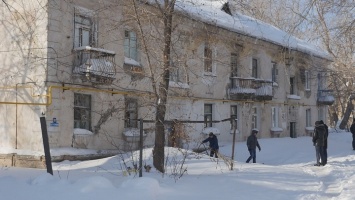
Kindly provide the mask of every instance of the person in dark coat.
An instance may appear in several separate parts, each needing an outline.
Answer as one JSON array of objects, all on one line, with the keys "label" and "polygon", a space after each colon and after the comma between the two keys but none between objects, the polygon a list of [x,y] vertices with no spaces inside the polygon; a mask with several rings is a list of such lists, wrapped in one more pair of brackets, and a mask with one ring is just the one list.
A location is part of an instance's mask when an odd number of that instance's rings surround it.
[{"label": "person in dark coat", "polygon": [[354,117],[353,122],[350,128],[350,133],[351,131],[353,139],[352,142],[352,146],[354,151],[355,149],[355,119]]},{"label": "person in dark coat", "polygon": [[250,154],[249,158],[246,161],[246,163],[249,163],[251,159],[253,159],[253,163],[256,163],[256,148],[257,146],[260,152],[261,150],[261,148],[258,142],[257,137],[258,130],[254,129],[253,129],[250,136],[247,139],[247,147]]},{"label": "person in dark coat", "polygon": [[211,131],[208,138],[202,141],[202,143],[204,143],[209,142],[210,152],[210,157],[213,157],[214,154],[216,159],[217,157],[218,159],[218,151],[219,149],[218,140],[217,138]]},{"label": "person in dark coat", "polygon": [[319,153],[321,163],[320,161],[320,164],[317,156],[317,163],[314,165],[319,166],[324,166],[326,161],[325,152],[324,154],[324,149],[326,138],[326,130],[324,124],[321,124],[320,121],[316,121],[315,124],[315,128],[312,140],[314,145],[315,145],[316,151],[316,155],[318,151]]},{"label": "person in dark coat", "polygon": [[325,140],[323,150],[324,148],[323,152],[324,150],[324,159],[325,159],[323,163],[326,164],[327,164],[327,156],[328,158],[327,154],[328,156],[327,152],[328,142],[328,138],[329,134],[328,127],[323,121],[324,120],[320,120],[320,124],[323,124],[325,128],[326,132],[325,136]]}]

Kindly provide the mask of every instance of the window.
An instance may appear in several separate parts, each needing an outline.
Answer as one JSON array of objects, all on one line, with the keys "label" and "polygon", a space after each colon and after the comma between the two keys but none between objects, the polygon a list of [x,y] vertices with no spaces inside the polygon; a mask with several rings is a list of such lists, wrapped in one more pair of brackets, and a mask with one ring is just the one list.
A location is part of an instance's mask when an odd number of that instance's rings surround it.
[{"label": "window", "polygon": [[207,42],[206,44],[205,42],[204,53],[204,68],[205,72],[212,72],[212,50]]},{"label": "window", "polygon": [[137,101],[132,99],[127,99],[125,107],[125,127],[128,128],[137,128],[138,121],[137,106]]},{"label": "window", "polygon": [[326,114],[325,107],[324,106],[320,106],[318,109],[318,120],[322,120],[325,121],[325,112]]},{"label": "window", "polygon": [[[237,120],[238,118],[238,114],[237,116],[238,110],[237,105],[232,105],[231,107],[230,114],[230,118]],[[233,127],[233,122],[231,125],[232,129]]]},{"label": "window", "polygon": [[82,8],[75,8],[74,23],[74,48],[84,46],[95,46],[97,36],[96,35],[97,33],[93,18],[93,12]]},{"label": "window", "polygon": [[274,62],[272,62],[272,81],[276,83],[277,83],[278,79],[278,73],[277,64]]},{"label": "window", "polygon": [[180,82],[179,72],[179,68],[177,67],[172,67],[170,70],[170,81],[179,82]]},{"label": "window", "polygon": [[258,78],[258,60],[254,58],[252,60],[252,77],[257,78]]},{"label": "window", "polygon": [[293,95],[295,94],[295,77],[290,77],[290,94]]},{"label": "window", "polygon": [[306,112],[306,127],[311,127],[312,126],[311,119],[311,109],[307,109]]},{"label": "window", "polygon": [[75,93],[74,96],[74,128],[79,128],[89,130],[91,130],[91,95],[90,95]]},{"label": "window", "polygon": [[138,61],[138,43],[136,33],[131,31],[125,31],[124,49],[124,53],[125,57],[132,59],[136,61]]},{"label": "window", "polygon": [[278,107],[272,107],[272,125],[273,129],[275,127],[279,127],[279,122],[278,124],[279,118]]},{"label": "window", "polygon": [[205,104],[204,107],[204,115],[205,127],[212,127],[212,104]]},{"label": "window", "polygon": [[238,60],[236,59],[238,58],[237,55],[238,54],[232,53],[231,56],[231,64],[230,62],[231,68],[231,77],[236,77],[238,76],[237,63]]},{"label": "window", "polygon": [[326,79],[326,73],[319,73],[317,74],[318,82],[318,89],[321,90],[325,89],[326,87],[327,82]]},{"label": "window", "polygon": [[310,74],[308,70],[305,70],[304,74],[305,72],[305,88],[306,90],[310,90]]},{"label": "window", "polygon": [[170,62],[171,60],[170,69],[170,81],[179,82],[180,82],[180,70],[178,64],[171,59]]},{"label": "window", "polygon": [[257,126],[258,120],[258,116],[257,107],[253,107],[252,110],[252,114],[251,112],[252,116],[252,129],[256,128],[254,129],[258,128],[258,124]]}]

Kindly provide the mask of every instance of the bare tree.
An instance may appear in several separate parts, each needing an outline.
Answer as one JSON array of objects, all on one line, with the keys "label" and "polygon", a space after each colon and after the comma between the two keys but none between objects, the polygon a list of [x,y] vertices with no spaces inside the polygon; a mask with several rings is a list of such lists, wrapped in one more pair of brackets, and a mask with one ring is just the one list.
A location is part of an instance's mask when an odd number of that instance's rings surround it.
[{"label": "bare tree", "polygon": [[[132,0],[129,4],[133,7],[133,11],[131,14],[136,23],[136,27],[141,37],[142,49],[146,57],[149,70],[148,77],[151,81],[156,111],[155,114],[155,141],[153,159],[154,167],[161,172],[164,172],[164,157],[165,135],[165,126],[164,128],[165,120],[166,108],[169,86],[170,67],[172,35],[173,29],[173,19],[175,3],[175,0],[166,0],[162,3],[156,0],[154,5],[150,7],[145,5],[141,6],[139,2]],[[154,41],[158,41],[161,45],[162,51],[159,51],[159,47],[154,49],[148,44],[152,42],[152,34],[147,31],[152,31],[161,32],[161,38],[154,38]],[[145,30],[146,25],[144,21],[154,18],[156,21],[156,30]],[[156,62],[161,64],[157,74],[157,68],[153,66],[153,58],[159,60]],[[153,12],[147,11],[151,8]],[[149,25],[153,25],[150,21]],[[161,23],[163,27],[159,27]]]},{"label": "bare tree", "polygon": [[252,0],[248,1],[232,1],[239,10],[241,12],[274,25],[285,31],[297,36],[302,39],[309,41],[322,47],[333,57],[333,63],[331,68],[326,71],[328,75],[328,87],[334,91],[336,101],[329,109],[331,123],[338,121],[338,118],[343,119],[339,126],[342,130],[345,128],[351,115],[354,115],[353,110],[353,95],[355,88],[353,80],[354,74],[353,68],[355,63],[354,52],[355,48],[353,39],[355,34],[355,19],[353,14],[355,7],[354,1],[350,0],[337,1],[333,0],[326,1],[320,0],[295,1],[273,0],[263,1],[261,0]]}]

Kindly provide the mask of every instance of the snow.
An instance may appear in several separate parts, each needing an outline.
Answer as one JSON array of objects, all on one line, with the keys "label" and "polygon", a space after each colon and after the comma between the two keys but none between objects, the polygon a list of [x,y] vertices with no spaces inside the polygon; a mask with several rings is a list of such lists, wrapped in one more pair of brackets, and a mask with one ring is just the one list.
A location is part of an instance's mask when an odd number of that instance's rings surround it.
[{"label": "snow", "polygon": [[80,46],[82,47],[78,47],[74,48],[74,51],[83,51],[81,50],[95,51],[104,53],[108,54],[115,55],[115,52],[113,51],[108,50],[104,49],[98,48],[87,46]]},{"label": "snow", "polygon": [[136,66],[140,66],[140,63],[133,59],[126,57],[124,57],[124,63],[130,65]]},{"label": "snow", "polygon": [[278,127],[273,127],[272,126],[271,131],[275,132],[279,132],[283,131],[283,129]]},{"label": "snow", "polygon": [[74,135],[93,135],[94,133],[90,131],[85,129],[75,128],[74,131]]},{"label": "snow", "polygon": [[224,12],[222,9],[223,4],[227,2],[227,0],[177,0],[175,8],[179,11],[191,16],[192,18],[200,20],[200,21],[233,31],[240,34],[255,37],[255,43],[257,43],[259,39],[263,40],[295,50],[331,60],[330,54],[318,47],[309,43],[309,42],[301,40],[278,28],[271,25],[247,16],[234,12],[230,15]]},{"label": "snow", "polygon": [[[124,129],[123,134],[127,137],[136,137],[140,136],[140,129],[138,128],[125,128],[125,131]],[[146,136],[146,134],[143,129],[143,136]]]},{"label": "snow", "polygon": [[300,96],[296,95],[287,95],[287,98],[290,99],[300,100],[302,98]]},{"label": "snow", "polygon": [[[86,161],[65,161],[53,164],[54,176],[50,175],[43,169],[37,169],[6,167],[0,168],[0,185],[1,199],[29,200],[33,199],[42,200],[49,199],[53,200],[78,199],[94,200],[101,199],[120,199],[171,200],[189,200],[204,199],[208,200],[223,199],[232,199],[247,200],[251,199],[294,200],[324,200],[329,199],[346,200],[355,199],[355,152],[351,147],[352,135],[348,132],[338,132],[330,130],[328,142],[328,165],[320,167],[314,166],[315,160],[315,150],[310,137],[284,138],[271,138],[259,139],[262,150],[257,153],[257,163],[245,163],[248,153],[245,142],[237,142],[235,146],[235,163],[232,171],[222,158],[214,159],[207,156],[205,152],[199,153],[171,148],[166,148],[166,153],[169,157],[165,176],[158,172],[153,168],[149,173],[144,171],[141,178],[133,169],[129,172],[125,169],[123,159],[127,166],[132,166],[132,162],[137,163],[139,156],[138,151],[128,155],[119,155],[102,159]],[[228,143],[220,143],[220,152],[226,157],[231,156],[232,144]],[[152,149],[148,148],[143,151],[143,164],[152,165]],[[178,164],[183,163],[182,152],[187,155],[182,168]],[[179,179],[180,169],[187,171]],[[73,148],[72,153],[76,153]]]}]

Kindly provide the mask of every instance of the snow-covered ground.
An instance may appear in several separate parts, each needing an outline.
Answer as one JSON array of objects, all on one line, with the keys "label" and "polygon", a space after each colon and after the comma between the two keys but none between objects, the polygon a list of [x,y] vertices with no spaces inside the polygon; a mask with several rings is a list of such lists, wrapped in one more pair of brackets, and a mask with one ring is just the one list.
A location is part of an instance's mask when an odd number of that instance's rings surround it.
[{"label": "snow-covered ground", "polygon": [[[355,153],[351,146],[352,137],[350,132],[331,132],[329,136],[328,153],[328,165],[321,167],[312,166],[315,162],[315,151],[310,137],[288,138],[259,139],[262,150],[257,153],[257,164],[244,163],[248,156],[245,142],[236,143],[234,168],[232,172],[222,159],[212,159],[204,153],[199,153],[180,151],[168,147],[165,152],[170,155],[167,160],[167,169],[164,176],[153,168],[150,172],[143,172],[143,177],[139,178],[135,172],[128,173],[124,165],[131,166],[133,161],[138,163],[138,152],[131,156],[116,156],[108,158],[90,161],[53,163],[54,176],[47,174],[46,170],[2,167],[0,171],[0,200],[54,200],[83,199],[87,200],[110,199],[179,200],[201,200],[234,199],[243,200],[258,199],[262,200],[305,199],[355,199]],[[221,144],[220,152],[227,156],[231,156],[232,143]],[[146,149],[143,156],[145,164],[152,165],[152,158],[151,149]],[[182,159],[181,152],[187,155],[186,160]],[[180,166],[184,160],[184,166]]]}]

